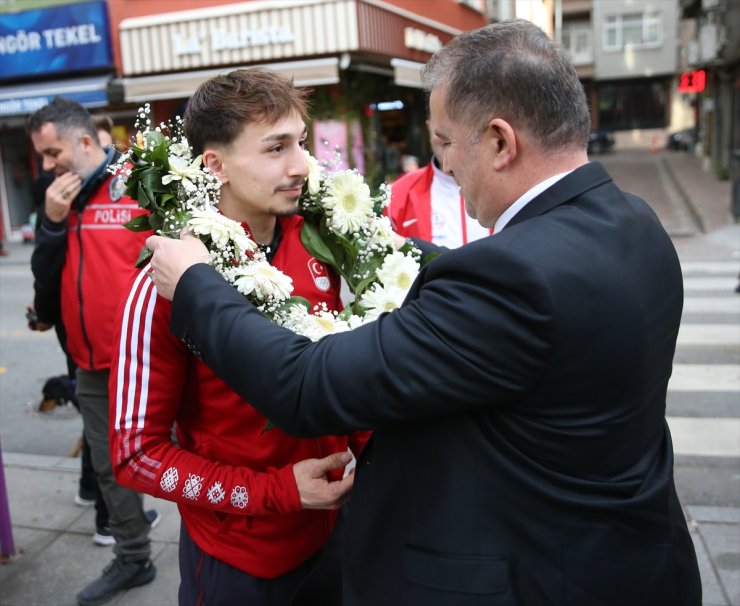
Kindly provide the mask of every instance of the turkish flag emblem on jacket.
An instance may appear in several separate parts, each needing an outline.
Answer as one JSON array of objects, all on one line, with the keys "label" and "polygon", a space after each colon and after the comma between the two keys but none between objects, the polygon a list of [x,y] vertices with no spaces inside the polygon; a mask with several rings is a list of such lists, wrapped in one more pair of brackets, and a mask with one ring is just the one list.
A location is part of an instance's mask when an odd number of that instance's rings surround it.
[{"label": "turkish flag emblem on jacket", "polygon": [[327,268],[323,263],[312,257],[308,262],[308,267],[315,284],[321,291],[326,292],[330,287],[330,281]]}]

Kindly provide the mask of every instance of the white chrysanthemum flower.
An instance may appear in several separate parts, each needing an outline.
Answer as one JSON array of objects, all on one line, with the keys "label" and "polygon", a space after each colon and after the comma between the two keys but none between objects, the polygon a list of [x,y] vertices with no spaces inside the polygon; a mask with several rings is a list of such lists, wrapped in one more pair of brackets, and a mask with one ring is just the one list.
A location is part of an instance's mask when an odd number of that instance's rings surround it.
[{"label": "white chrysanthemum flower", "polygon": [[257,250],[258,246],[242,229],[240,233],[234,233],[231,238],[237,249],[237,256],[241,256],[247,252],[253,252]]},{"label": "white chrysanthemum flower", "polygon": [[257,248],[256,244],[247,237],[241,224],[211,209],[204,210],[195,208],[192,212],[192,216],[187,225],[196,235],[209,235],[217,248],[224,248],[231,240],[242,251],[253,251]]},{"label": "white chrysanthemum flower", "polygon": [[188,158],[190,155],[190,149],[189,144],[186,138],[182,137],[179,142],[171,144],[169,150],[171,153],[171,155],[178,156],[184,158]]},{"label": "white chrysanthemum flower", "polygon": [[175,155],[169,155],[168,160],[170,168],[170,172],[162,178],[162,183],[166,185],[173,181],[181,181],[183,185],[186,189],[191,191],[197,188],[193,182],[197,180],[202,173],[200,168],[202,163],[202,155],[198,156],[189,163],[189,157],[183,157]]},{"label": "white chrysanthemum flower", "polygon": [[259,300],[272,299],[286,300],[293,290],[292,279],[265,261],[254,261],[238,269],[234,285],[239,292],[245,295],[254,294]]},{"label": "white chrysanthemum flower", "polygon": [[373,320],[380,316],[383,312],[390,312],[400,307],[404,300],[406,295],[406,291],[395,288],[387,288],[376,283],[371,289],[364,292],[360,300],[360,304],[366,309],[365,320]]},{"label": "white chrysanthemum flower", "polygon": [[383,216],[375,219],[371,225],[371,242],[368,244],[373,244],[379,247],[393,248],[394,244],[394,232],[389,217]]},{"label": "white chrysanthemum flower", "polygon": [[365,322],[365,318],[354,314],[349,316],[346,322],[349,330],[353,330],[358,327],[363,325]]},{"label": "white chrysanthemum flower", "polygon": [[386,256],[381,267],[377,273],[378,278],[385,288],[395,288],[407,292],[418,275],[420,267],[419,263],[412,257],[397,251]]},{"label": "white chrysanthemum flower", "polygon": [[327,210],[327,215],[330,219],[332,228],[340,234],[350,234],[358,231],[367,224],[368,220],[373,214],[373,203],[368,185],[364,181],[361,175],[355,171],[345,171],[332,176],[327,189],[327,194],[322,203]]},{"label": "white chrysanthemum flower", "polygon": [[318,160],[306,150],[304,152],[307,158],[309,167],[309,172],[307,178],[307,185],[308,193],[313,196],[317,195],[320,189],[321,184],[322,170]]},{"label": "white chrysanthemum flower", "polygon": [[317,336],[323,336],[337,332],[343,331],[342,322],[336,319],[335,315],[330,312],[323,311],[315,314],[307,314],[306,318],[306,322],[311,330],[311,334],[315,334]]}]

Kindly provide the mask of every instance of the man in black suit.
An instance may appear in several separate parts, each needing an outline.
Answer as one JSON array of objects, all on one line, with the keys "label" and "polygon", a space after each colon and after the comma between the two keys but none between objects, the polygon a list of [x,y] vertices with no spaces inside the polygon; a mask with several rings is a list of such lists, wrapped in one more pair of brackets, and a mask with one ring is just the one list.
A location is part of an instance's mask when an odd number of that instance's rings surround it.
[{"label": "man in black suit", "polygon": [[[345,602],[351,605],[700,606],[701,588],[695,553],[674,487],[672,446],[664,408],[683,301],[681,270],[674,247],[654,214],[643,200],[619,190],[602,167],[585,156],[590,117],[582,87],[564,52],[533,24],[515,19],[461,34],[435,55],[423,70],[436,134],[444,143],[444,167],[456,176],[469,213],[496,234],[443,254],[423,268],[402,308],[352,332],[329,336],[314,343],[270,323],[202,261],[204,249],[198,241],[151,238],[155,281],[163,296],[174,297],[172,331],[194,344],[208,364],[248,401],[283,429],[303,436],[373,429],[375,434],[357,465],[345,567]],[[347,484],[327,486],[341,493]]]}]

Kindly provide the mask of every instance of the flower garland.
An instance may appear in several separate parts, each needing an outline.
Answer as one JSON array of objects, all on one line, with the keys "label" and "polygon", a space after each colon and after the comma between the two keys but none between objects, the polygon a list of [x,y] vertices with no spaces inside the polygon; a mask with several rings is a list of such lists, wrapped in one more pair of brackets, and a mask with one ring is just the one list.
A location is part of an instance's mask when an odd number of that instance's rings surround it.
[{"label": "flower garland", "polygon": [[[315,258],[334,268],[348,286],[353,298],[341,313],[331,312],[322,304],[311,309],[307,300],[292,296],[292,279],[271,265],[241,224],[222,215],[217,210],[221,182],[202,164],[202,156],[192,157],[192,151],[182,131],[181,117],[152,128],[150,105],[146,104],[138,113],[136,138],[129,149],[109,170],[126,176],[126,193],[150,214],[137,216],[125,226],[134,231],[153,230],[156,234],[176,238],[186,228],[208,247],[210,264],[233,286],[273,321],[313,340],[331,333],[353,329],[401,305],[420,268],[420,251],[409,242],[397,251],[394,246],[394,236],[389,219],[381,214],[389,199],[389,188],[384,183],[375,197],[357,170],[330,171],[306,151],[310,169],[299,203],[299,213],[305,218],[301,236],[303,245]],[[136,266],[143,266],[153,253],[144,248]]]}]

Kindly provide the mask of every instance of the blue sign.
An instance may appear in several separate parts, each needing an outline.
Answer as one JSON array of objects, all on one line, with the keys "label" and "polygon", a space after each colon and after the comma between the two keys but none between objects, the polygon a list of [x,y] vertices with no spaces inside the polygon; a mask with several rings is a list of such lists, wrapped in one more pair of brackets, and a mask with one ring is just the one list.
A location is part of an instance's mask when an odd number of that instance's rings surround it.
[{"label": "blue sign", "polygon": [[107,6],[105,2],[91,2],[16,13],[3,14],[0,24],[0,79],[4,79],[60,73],[66,73],[112,66],[112,55],[110,42]]},{"label": "blue sign", "polygon": [[[51,102],[57,94],[34,94],[30,92],[25,95],[12,96],[2,95],[2,89],[0,89],[0,116],[6,116],[32,113]],[[90,87],[86,90],[80,90],[60,91],[60,96],[74,100],[86,107],[101,107],[107,105],[108,101],[104,83],[97,87]]]}]

